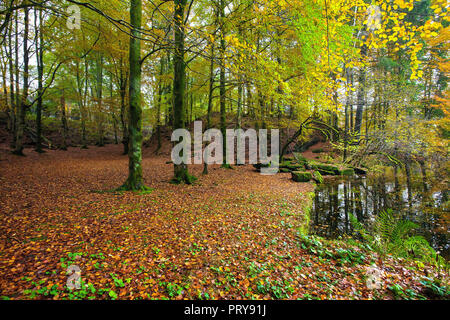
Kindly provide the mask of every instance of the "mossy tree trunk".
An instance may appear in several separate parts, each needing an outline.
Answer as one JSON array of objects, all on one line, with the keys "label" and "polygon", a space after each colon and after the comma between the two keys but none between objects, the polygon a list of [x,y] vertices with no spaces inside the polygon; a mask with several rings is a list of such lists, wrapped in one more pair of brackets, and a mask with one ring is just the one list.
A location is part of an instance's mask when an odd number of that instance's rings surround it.
[{"label": "mossy tree trunk", "polygon": [[130,23],[132,27],[130,40],[129,57],[130,72],[129,93],[128,131],[129,143],[128,158],[129,156],[129,175],[124,185],[119,189],[135,191],[148,189],[144,186],[142,170],[142,119],[141,96],[141,65],[140,56],[141,46],[139,37],[141,36],[139,30],[141,28],[142,14],[142,0],[131,0],[130,9]]},{"label": "mossy tree trunk", "polygon": [[[174,16],[174,33],[175,47],[173,60],[174,66],[173,93],[173,130],[180,129],[185,127],[186,109],[185,97],[186,77],[184,56],[185,50],[184,46],[185,36],[184,19],[187,0],[174,0],[175,7]],[[180,164],[174,164],[174,175],[173,182],[178,183],[183,183],[191,184],[193,181],[193,177],[188,172],[187,164],[182,163]]]}]

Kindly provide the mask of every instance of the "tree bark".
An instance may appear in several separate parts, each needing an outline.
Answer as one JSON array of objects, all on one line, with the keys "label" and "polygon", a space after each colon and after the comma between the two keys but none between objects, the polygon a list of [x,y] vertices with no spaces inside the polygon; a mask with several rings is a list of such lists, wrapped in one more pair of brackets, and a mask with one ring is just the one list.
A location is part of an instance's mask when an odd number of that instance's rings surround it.
[{"label": "tree bark", "polygon": [[[174,41],[175,47],[173,60],[174,64],[173,95],[173,130],[185,128],[186,109],[185,100],[186,75],[184,57],[185,51],[185,34],[184,19],[187,0],[175,0],[174,21]],[[180,164],[174,164],[174,177],[172,181],[175,183],[183,183],[191,184],[193,181],[193,177],[188,172],[187,164],[182,163]]]},{"label": "tree bark", "polygon": [[[211,56],[210,63],[209,84],[208,104],[207,115],[207,122],[205,130],[206,130],[210,129],[211,125],[211,124],[212,102],[214,89],[214,43],[212,43],[211,46]],[[208,174],[208,167],[207,160],[205,157],[204,161],[203,174]]]},{"label": "tree bark", "polygon": [[98,53],[96,64],[96,82],[97,86],[96,91],[97,104],[98,108],[97,113],[97,130],[98,138],[97,145],[101,147],[104,146],[104,126],[103,119],[104,121],[103,108],[103,55],[100,53]]},{"label": "tree bark", "polygon": [[61,100],[60,105],[61,103],[61,118],[62,130],[63,142],[61,148],[63,150],[67,150],[67,144],[68,128],[66,114],[65,89],[62,90]]},{"label": "tree bark", "polygon": [[141,28],[142,16],[142,0],[131,0],[130,9],[130,23],[132,27],[130,40],[129,57],[130,76],[129,91],[129,121],[128,125],[129,147],[128,153],[129,161],[129,174],[128,178],[121,189],[128,190],[144,190],[148,188],[144,185],[142,169],[142,118],[141,95],[141,45],[139,37],[141,36],[139,30]]},{"label": "tree bark", "polygon": [[220,126],[223,138],[223,162],[222,167],[229,167],[229,164],[226,163],[226,152],[227,148],[226,129],[227,128],[226,121],[226,89],[225,84],[226,80],[225,69],[225,52],[226,48],[225,37],[225,0],[220,0],[219,8],[220,26],[220,83],[219,87],[220,93]]},{"label": "tree bark", "polygon": [[163,88],[162,77],[164,73],[164,57],[161,57],[160,62],[160,77],[158,85],[157,107],[156,131],[157,141],[157,147],[155,152],[157,155],[162,146],[161,137],[161,106],[162,102]]},{"label": "tree bark", "polygon": [[42,27],[43,25],[42,20],[43,18],[42,13],[42,9],[34,9],[39,11],[39,28],[37,21],[37,13],[35,10],[35,27],[36,33],[38,33],[40,37],[36,37],[36,54],[38,77],[38,90],[37,92],[38,96],[36,108],[36,142],[35,151],[39,153],[43,153],[42,144],[42,127],[41,123],[42,111],[42,105],[43,99],[42,95],[43,87],[43,36]]},{"label": "tree bark", "polygon": [[119,82],[120,90],[121,108],[120,117],[122,129],[122,137],[123,151],[123,155],[128,154],[129,146],[128,130],[127,125],[126,116],[127,118],[126,111],[126,89],[128,78],[128,73],[124,72],[122,62],[121,60],[120,67],[121,67],[120,72]]},{"label": "tree bark", "polygon": [[28,107],[27,103],[28,95],[29,83],[28,85],[29,71],[28,41],[29,27],[29,9],[25,7],[24,24],[24,42],[23,40],[24,54],[23,59],[24,63],[23,82],[23,89],[21,101],[18,111],[17,136],[16,136],[15,147],[13,153],[17,155],[23,155],[23,144],[25,121],[25,115]]}]

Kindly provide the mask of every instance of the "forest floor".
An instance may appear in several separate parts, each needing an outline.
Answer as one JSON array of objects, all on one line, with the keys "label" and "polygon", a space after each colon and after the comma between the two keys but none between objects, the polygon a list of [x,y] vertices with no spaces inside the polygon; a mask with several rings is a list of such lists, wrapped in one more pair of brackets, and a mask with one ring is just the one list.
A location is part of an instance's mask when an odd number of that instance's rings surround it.
[{"label": "forest floor", "polygon": [[[26,148],[26,157],[16,157],[0,149],[0,296],[5,299],[185,299],[331,299],[414,298],[426,292],[420,280],[431,272],[427,267],[420,271],[408,262],[389,258],[379,266],[383,272],[381,290],[371,291],[366,284],[368,267],[375,261],[374,257],[358,248],[299,236],[298,230],[306,225],[314,184],[293,182],[288,173],[271,176],[261,175],[250,166],[237,166],[232,170],[212,166],[208,175],[201,175],[202,166],[191,166],[190,171],[200,179],[193,185],[174,185],[169,183],[173,169],[166,156],[145,156],[143,162],[145,183],[154,191],[141,193],[107,191],[120,186],[127,179],[128,157],[121,155],[121,146],[109,145],[105,147],[91,147],[87,150],[72,148],[67,151],[52,150],[40,155]],[[72,265],[79,266],[83,282],[81,290],[67,290],[67,268]],[[387,288],[397,285],[401,288],[393,291]]]}]

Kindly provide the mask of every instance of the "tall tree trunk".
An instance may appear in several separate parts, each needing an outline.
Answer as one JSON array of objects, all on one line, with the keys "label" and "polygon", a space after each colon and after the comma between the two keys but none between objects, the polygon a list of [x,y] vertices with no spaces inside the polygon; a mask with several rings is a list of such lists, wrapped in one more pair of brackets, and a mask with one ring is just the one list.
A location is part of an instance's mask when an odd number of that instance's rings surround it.
[{"label": "tall tree trunk", "polygon": [[24,24],[24,39],[23,43],[24,51],[23,62],[24,60],[23,85],[23,89],[21,102],[18,111],[17,135],[16,137],[15,148],[13,153],[17,155],[23,155],[23,141],[25,125],[25,116],[28,106],[27,102],[29,85],[28,83],[29,73],[28,64],[29,66],[28,45],[29,21],[29,9],[25,7]]},{"label": "tall tree trunk", "polygon": [[78,100],[78,104],[80,109],[81,127],[81,149],[87,149],[86,132],[86,122],[87,118],[86,105],[86,96],[88,84],[88,63],[85,57],[85,76],[84,95],[83,92],[83,87],[80,74],[80,65],[78,60],[76,66],[76,76],[77,84]]},{"label": "tall tree trunk", "polygon": [[361,132],[361,129],[363,117],[364,106],[365,84],[365,70],[362,68],[360,72],[358,83],[357,103],[357,107],[355,117],[355,131],[358,136]]},{"label": "tall tree trunk", "polygon": [[10,131],[13,135],[14,137],[15,133],[16,113],[15,93],[14,88],[14,80],[15,82],[14,75],[13,56],[12,35],[12,31],[13,25],[11,20],[11,24],[9,28],[8,37],[9,59],[9,67],[10,89],[10,102],[11,106],[10,125]]},{"label": "tall tree trunk", "polygon": [[113,93],[114,93],[113,88],[113,73],[110,73],[110,105],[111,115],[113,123],[114,139],[114,143],[117,144],[119,143],[118,140],[117,119],[114,108]]},{"label": "tall tree trunk", "polygon": [[[357,102],[357,107],[355,117],[355,131],[358,136],[360,135],[363,117],[364,106],[365,100],[365,82],[366,74],[364,66],[362,66],[359,75],[358,85]],[[367,48],[364,44],[361,49],[361,55],[362,57],[366,56],[367,52]]]},{"label": "tall tree trunk", "polygon": [[104,124],[103,101],[103,55],[100,53],[98,53],[96,69],[96,82],[97,86],[96,91],[97,104],[98,108],[97,113],[97,120],[98,138],[97,145],[101,147],[104,146]]},{"label": "tall tree trunk", "polygon": [[223,138],[223,167],[229,167],[229,164],[226,163],[226,152],[227,148],[226,129],[226,89],[225,84],[226,80],[225,69],[225,52],[226,48],[225,37],[225,0],[220,0],[219,8],[220,26],[220,86],[219,84],[220,92],[220,126]]},{"label": "tall tree trunk", "polygon": [[[174,21],[174,43],[175,47],[173,60],[174,62],[173,97],[173,130],[184,128],[185,124],[186,111],[185,98],[186,77],[184,56],[185,52],[185,34],[184,19],[187,0],[175,0]],[[174,177],[172,181],[175,183],[183,183],[191,184],[193,181],[193,177],[188,172],[188,168],[186,163],[179,164],[174,164]]]},{"label": "tall tree trunk", "polygon": [[126,95],[126,89],[128,77],[128,75],[123,69],[122,64],[121,62],[120,79],[120,90],[121,108],[120,117],[122,128],[122,142],[124,150],[123,148],[123,154],[128,154],[129,148],[129,144],[128,131],[126,119],[126,101],[125,103]]},{"label": "tall tree trunk", "polygon": [[36,144],[35,151],[39,153],[43,153],[42,146],[42,127],[41,123],[42,111],[42,105],[43,99],[42,95],[43,89],[43,36],[42,27],[43,25],[42,20],[43,18],[42,13],[42,9],[34,9],[39,11],[39,27],[37,21],[37,14],[35,10],[35,27],[36,33],[38,33],[40,37],[36,37],[36,54],[38,77],[38,90],[37,92],[38,96],[36,108]]},{"label": "tall tree trunk", "polygon": [[129,160],[129,174],[128,178],[121,189],[130,190],[143,190],[147,189],[144,184],[142,169],[142,118],[141,95],[141,43],[139,37],[141,37],[139,30],[141,28],[142,16],[142,0],[131,0],[130,9],[130,23],[132,27],[130,40],[129,57],[130,76],[129,91],[129,115],[128,113],[129,122],[128,126],[129,132],[129,150],[128,154]]},{"label": "tall tree trunk", "polygon": [[[205,131],[211,128],[211,124],[212,102],[213,97],[214,85],[214,43],[212,43],[211,46],[210,70],[209,77],[209,88],[208,101],[207,118],[207,122],[206,126]],[[203,174],[208,174],[208,167],[207,160],[205,157],[204,161]],[[206,153],[205,156],[206,158]]]},{"label": "tall tree trunk", "polygon": [[240,74],[238,77],[238,88],[237,92],[238,96],[237,103],[236,125],[236,126],[239,130],[241,128],[242,116],[242,96],[243,92],[242,77]]},{"label": "tall tree trunk", "polygon": [[19,118],[19,111],[21,102],[20,101],[20,82],[19,78],[20,74],[19,65],[19,30],[18,26],[19,14],[18,15],[19,10],[16,10],[15,15],[15,72],[15,106],[16,112],[12,144],[11,142],[11,147],[13,150],[16,148],[16,144]]},{"label": "tall tree trunk", "polygon": [[161,109],[163,90],[164,85],[162,82],[162,77],[164,73],[164,57],[161,57],[160,62],[160,77],[158,85],[157,107],[156,131],[157,141],[157,147],[155,151],[157,155],[162,146],[161,137]]},{"label": "tall tree trunk", "polygon": [[348,135],[349,129],[349,117],[348,110],[351,102],[350,99],[351,91],[349,86],[350,84],[350,80],[349,73],[352,72],[348,69],[346,70],[347,78],[347,87],[346,94],[345,115],[345,121],[344,138],[344,142],[343,161],[345,162],[347,158],[348,139],[349,139]]}]

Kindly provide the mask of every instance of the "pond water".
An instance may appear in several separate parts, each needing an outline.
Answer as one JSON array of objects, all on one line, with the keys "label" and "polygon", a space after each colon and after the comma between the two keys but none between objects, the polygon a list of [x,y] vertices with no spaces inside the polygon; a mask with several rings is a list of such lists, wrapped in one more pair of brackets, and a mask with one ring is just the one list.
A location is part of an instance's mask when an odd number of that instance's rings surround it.
[{"label": "pond water", "polygon": [[360,178],[327,178],[324,183],[317,188],[312,212],[310,232],[329,239],[334,239],[346,235],[351,235],[353,229],[349,217],[351,212],[361,223],[369,229],[377,214],[383,210],[392,209],[399,218],[411,220],[420,226],[414,232],[425,237],[433,248],[449,261],[450,255],[449,232],[449,220],[450,216],[448,205],[449,192],[445,185],[435,185],[426,184],[419,179],[413,181],[408,188],[407,182],[383,176]]}]

